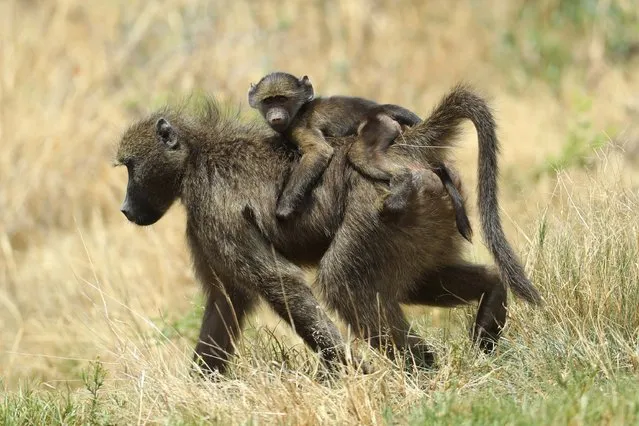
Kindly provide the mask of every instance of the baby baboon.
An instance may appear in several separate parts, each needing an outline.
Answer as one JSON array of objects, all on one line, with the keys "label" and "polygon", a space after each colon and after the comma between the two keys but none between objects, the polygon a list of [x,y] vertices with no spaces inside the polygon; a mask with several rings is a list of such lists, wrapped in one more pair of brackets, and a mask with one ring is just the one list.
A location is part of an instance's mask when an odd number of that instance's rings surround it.
[{"label": "baby baboon", "polygon": [[[329,364],[346,361],[344,343],[334,323],[328,317],[304,281],[303,265],[317,265],[316,285],[327,305],[349,324],[354,332],[378,348],[390,344],[400,350],[413,353],[421,364],[432,362],[432,354],[421,338],[412,334],[399,303],[450,307],[478,300],[479,307],[471,335],[484,351],[492,351],[506,320],[507,288],[531,304],[541,300],[504,235],[500,221],[497,194],[497,142],[492,114],[483,100],[461,85],[449,93],[426,120],[405,131],[406,145],[392,145],[387,152],[397,162],[420,164],[424,169],[447,160],[447,149],[422,149],[426,147],[449,147],[461,121],[470,118],[479,133],[479,207],[484,237],[496,261],[498,270],[465,262],[461,256],[463,241],[451,220],[452,200],[420,190],[405,212],[410,221],[383,222],[374,205],[385,185],[353,172],[346,155],[357,136],[330,139],[335,152],[320,184],[312,190],[316,202],[283,224],[276,219],[274,202],[291,165],[300,155],[283,143],[282,137],[260,126],[240,124],[236,119],[222,117],[212,102],[201,116],[188,116],[180,109],[163,109],[132,125],[121,138],[116,160],[128,168],[127,191],[121,210],[130,222],[147,226],[159,220],[176,200],[180,199],[186,209],[186,232],[196,274],[208,296],[195,357],[205,371],[224,371],[234,351],[234,344],[246,316],[262,297]],[[247,202],[252,221],[246,220]]]},{"label": "baby baboon", "polygon": [[387,114],[373,110],[361,124],[357,131],[358,139],[348,152],[348,158],[355,168],[366,175],[382,180],[390,180],[393,187],[393,178],[398,178],[399,182],[395,183],[394,190],[386,199],[384,212],[389,210],[394,215],[405,210],[411,196],[418,188],[415,184],[415,174],[421,172],[420,183],[424,189],[436,194],[443,185],[451,199],[455,214],[457,227],[462,236],[471,242],[472,230],[466,211],[464,201],[458,189],[461,185],[459,177],[441,163],[431,168],[425,169],[420,164],[414,165],[412,169],[391,160],[386,151],[390,145],[401,133],[402,129],[400,124]]},{"label": "baby baboon", "polygon": [[[325,98],[315,97],[313,86],[306,75],[299,79],[289,73],[275,72],[265,76],[256,84],[251,84],[248,94],[249,105],[261,113],[273,130],[282,134],[301,150],[302,156],[299,164],[295,165],[278,201],[276,213],[278,218],[287,219],[297,210],[303,198],[311,189],[325,170],[333,154],[333,147],[326,142],[325,137],[341,137],[355,134],[359,126],[367,117],[374,120],[378,114],[384,114],[402,125],[413,126],[421,121],[417,115],[402,107],[390,104],[380,105],[372,101],[357,97],[335,96]],[[376,155],[369,155],[370,150],[359,150],[349,156],[359,171],[374,179],[390,181],[391,194],[384,200],[383,211],[396,215],[405,210],[411,189],[414,185],[414,173],[410,168],[398,166],[384,156],[385,150],[394,138],[378,142],[373,131],[367,131],[364,140]],[[452,182],[447,168],[441,163],[438,167],[438,174],[452,198],[460,233],[470,241],[472,230],[459,193]],[[376,148],[377,144],[384,145],[384,149]],[[367,129],[373,130],[372,124]]]}]

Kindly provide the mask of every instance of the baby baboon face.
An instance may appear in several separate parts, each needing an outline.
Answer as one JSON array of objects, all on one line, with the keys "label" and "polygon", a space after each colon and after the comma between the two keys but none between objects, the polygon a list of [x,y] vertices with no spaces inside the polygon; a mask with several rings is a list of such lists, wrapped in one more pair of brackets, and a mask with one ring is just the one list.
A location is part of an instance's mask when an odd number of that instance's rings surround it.
[{"label": "baby baboon face", "polygon": [[126,195],[121,207],[121,211],[129,221],[141,226],[151,225],[159,220],[166,212],[179,195],[180,189],[180,182],[184,167],[186,156],[186,147],[179,142],[178,131],[164,118],[155,117],[131,127],[123,136],[118,149],[116,164],[126,166],[128,174],[128,181]]},{"label": "baby baboon face", "polygon": [[314,96],[313,86],[307,76],[298,79],[298,78],[289,74],[280,72],[269,74],[263,78],[256,84],[252,84],[248,93],[248,97],[250,106],[259,110],[261,114],[266,120],[271,128],[280,133],[285,132],[293,119],[304,104],[312,100]]},{"label": "baby baboon face", "polygon": [[270,126],[274,130],[278,132],[284,132],[289,127],[292,116],[289,111],[293,110],[295,107],[294,102],[284,96],[274,96],[263,100],[259,108],[262,115],[263,115]]}]

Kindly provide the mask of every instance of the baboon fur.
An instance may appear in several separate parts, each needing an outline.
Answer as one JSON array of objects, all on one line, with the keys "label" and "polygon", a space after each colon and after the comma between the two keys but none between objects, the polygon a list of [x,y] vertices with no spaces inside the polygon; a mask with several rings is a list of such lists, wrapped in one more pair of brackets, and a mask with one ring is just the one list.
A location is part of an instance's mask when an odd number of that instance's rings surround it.
[{"label": "baboon fur", "polygon": [[368,180],[350,166],[345,154],[358,137],[328,138],[336,153],[316,187],[312,190],[300,213],[284,224],[276,220],[276,201],[291,167],[300,159],[297,153],[283,142],[280,135],[260,123],[245,124],[222,115],[212,102],[201,115],[189,115],[178,109],[165,108],[137,122],[125,132],[119,144],[116,160],[127,167],[129,177],[126,194],[121,210],[130,221],[142,226],[156,223],[176,200],[180,199],[187,212],[186,234],[197,276],[208,296],[195,356],[204,371],[225,371],[245,318],[261,297],[284,320],[293,324],[297,333],[330,366],[345,362],[344,341],[304,281],[303,265],[317,266],[315,286],[325,303],[352,327],[353,331],[379,349],[390,344],[401,351],[409,350],[420,364],[432,363],[432,354],[420,337],[409,333],[409,325],[399,303],[450,307],[479,300],[478,314],[470,335],[485,351],[492,352],[506,319],[507,288],[530,303],[539,304],[541,296],[526,277],[518,259],[505,238],[500,222],[497,199],[497,142],[492,114],[483,99],[464,86],[455,86],[424,121],[404,132],[407,145],[392,145],[388,151],[395,161],[429,165],[446,161],[449,149],[464,118],[474,122],[479,138],[479,209],[484,238],[496,261],[497,268],[468,263],[460,256],[464,240],[456,230],[450,198],[422,190],[409,205],[409,215],[399,223],[383,223],[376,202],[387,185]]}]

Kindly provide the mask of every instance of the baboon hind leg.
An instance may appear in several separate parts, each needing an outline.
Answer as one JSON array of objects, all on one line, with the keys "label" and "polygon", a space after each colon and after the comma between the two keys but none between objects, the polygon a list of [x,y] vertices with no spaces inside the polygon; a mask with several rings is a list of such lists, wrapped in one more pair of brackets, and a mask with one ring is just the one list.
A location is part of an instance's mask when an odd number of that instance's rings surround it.
[{"label": "baboon hind leg", "polygon": [[438,270],[426,272],[405,296],[403,302],[409,304],[417,304],[448,307],[479,301],[479,306],[474,325],[471,331],[471,338],[477,343],[483,351],[488,353],[493,352],[505,323],[507,304],[507,291],[497,273],[484,265],[462,264],[444,266]]},{"label": "baboon hind leg", "polygon": [[355,335],[364,339],[374,348],[382,351],[393,358],[393,346],[403,353],[409,350],[418,366],[429,367],[434,363],[434,354],[419,336],[411,332],[409,324],[398,301],[393,297],[393,291],[378,291],[384,283],[376,285],[380,278],[376,274],[382,266],[382,262],[376,262],[372,259],[365,259],[366,253],[361,253],[357,262],[345,262],[344,259],[352,259],[355,253],[359,253],[366,246],[365,237],[353,235],[353,228],[344,222],[334,239],[331,246],[321,260],[317,275],[316,284],[322,291],[326,302],[351,328]]}]

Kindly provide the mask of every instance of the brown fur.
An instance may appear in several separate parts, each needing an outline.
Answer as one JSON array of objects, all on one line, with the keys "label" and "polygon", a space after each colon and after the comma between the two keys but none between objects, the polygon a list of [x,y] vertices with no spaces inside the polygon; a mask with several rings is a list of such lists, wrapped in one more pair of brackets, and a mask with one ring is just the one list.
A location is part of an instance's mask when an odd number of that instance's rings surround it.
[{"label": "brown fur", "polygon": [[494,134],[494,123],[482,100],[465,88],[457,87],[444,99],[427,120],[409,129],[405,135],[407,143],[423,149],[394,145],[388,151],[398,161],[421,164],[424,168],[447,159],[447,149],[426,149],[430,146],[450,146],[462,118],[473,117],[480,137],[480,197],[480,205],[486,240],[496,252],[498,270],[465,262],[460,255],[463,241],[453,224],[451,199],[422,190],[416,193],[403,220],[389,224],[380,219],[375,204],[385,185],[365,178],[353,169],[346,156],[357,137],[329,138],[335,154],[320,183],[312,190],[310,206],[283,224],[276,219],[274,202],[292,162],[299,160],[297,152],[287,148],[280,135],[262,127],[244,124],[222,117],[211,103],[205,115],[193,118],[171,108],[159,111],[131,126],[122,137],[116,159],[128,167],[129,179],[125,200],[121,209],[130,221],[146,226],[160,219],[176,199],[186,207],[188,241],[197,276],[208,296],[196,356],[204,370],[224,371],[234,350],[234,342],[246,317],[261,297],[282,319],[294,325],[297,334],[327,362],[345,362],[344,343],[337,329],[306,285],[301,265],[316,265],[318,273],[315,284],[326,304],[351,326],[353,331],[378,348],[393,343],[399,350],[412,352],[420,364],[431,364],[433,355],[420,337],[409,334],[409,325],[399,303],[450,306],[480,301],[472,336],[486,352],[493,349],[506,319],[506,283],[529,302],[538,302],[539,295],[527,279],[501,231],[496,196],[496,162],[492,162],[497,146],[485,139]]},{"label": "brown fur", "polygon": [[[249,89],[248,97],[251,107],[258,109],[271,127],[281,133],[301,150],[302,157],[299,163],[295,165],[278,201],[276,214],[279,219],[288,219],[301,207],[303,199],[320,178],[333,155],[333,147],[325,141],[325,137],[339,137],[353,135],[357,132],[364,132],[360,140],[366,149],[354,149],[349,154],[349,159],[358,170],[370,178],[390,182],[390,196],[383,202],[382,214],[396,216],[405,211],[416,181],[415,171],[394,162],[385,154],[388,147],[399,134],[399,125],[412,126],[422,121],[417,115],[402,107],[390,104],[380,105],[370,100],[356,97],[336,96],[325,98],[315,97],[313,86],[306,75],[300,79],[288,73],[276,72],[267,75]],[[459,232],[471,242],[472,230],[461,196],[452,182],[448,169],[442,164],[436,165],[437,173],[452,198]],[[418,173],[433,172],[422,170]]]}]

